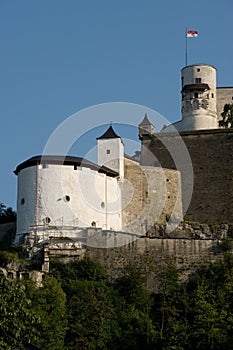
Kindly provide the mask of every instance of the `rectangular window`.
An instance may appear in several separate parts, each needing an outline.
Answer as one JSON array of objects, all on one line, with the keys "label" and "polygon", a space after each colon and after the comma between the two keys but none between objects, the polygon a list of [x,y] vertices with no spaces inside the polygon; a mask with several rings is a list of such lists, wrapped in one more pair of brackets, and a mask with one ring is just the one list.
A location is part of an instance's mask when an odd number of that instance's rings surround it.
[{"label": "rectangular window", "polygon": [[195,81],[196,85],[197,84],[201,83],[201,78],[196,78]]},{"label": "rectangular window", "polygon": [[110,149],[107,149],[106,152],[106,154],[110,154]]},{"label": "rectangular window", "polygon": [[48,164],[42,164],[42,168],[45,169],[49,167]]},{"label": "rectangular window", "polygon": [[194,98],[198,98],[198,93],[195,92],[194,94]]},{"label": "rectangular window", "polygon": [[197,68],[197,72],[200,72],[200,68]]},{"label": "rectangular window", "polygon": [[212,93],[212,98],[214,98],[214,93]]}]

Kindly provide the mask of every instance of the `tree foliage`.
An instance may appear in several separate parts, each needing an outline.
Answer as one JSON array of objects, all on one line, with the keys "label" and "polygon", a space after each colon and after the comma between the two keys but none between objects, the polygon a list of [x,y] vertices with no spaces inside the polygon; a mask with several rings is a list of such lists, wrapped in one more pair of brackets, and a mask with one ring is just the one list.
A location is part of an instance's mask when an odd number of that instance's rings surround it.
[{"label": "tree foliage", "polygon": [[41,322],[36,325],[37,330],[40,335],[37,344],[44,350],[64,350],[64,339],[66,331],[67,326],[66,307],[66,296],[59,283],[56,279],[50,276],[46,276],[43,282],[43,288],[37,288],[35,284],[31,281],[26,284],[26,290],[27,294],[31,301],[30,309],[37,315]]},{"label": "tree foliage", "polygon": [[219,126],[221,127],[228,128],[232,128],[233,126],[233,104],[226,104],[225,103],[223,112],[221,114],[222,118],[223,119],[219,121]]},{"label": "tree foliage", "polygon": [[1,287],[3,291],[1,296],[0,331],[1,338],[0,349],[22,349],[25,342],[35,341],[38,346],[45,350],[57,350],[61,349],[70,350],[78,349],[103,350],[137,350],[141,349],[150,350],[205,350],[228,350],[232,349],[233,309],[233,257],[230,253],[226,253],[224,258],[199,270],[185,282],[180,282],[179,273],[172,259],[168,259],[161,263],[154,276],[157,286],[156,294],[148,291],[148,276],[144,271],[133,265],[127,266],[119,277],[113,281],[109,280],[106,272],[98,262],[88,259],[65,264],[56,261],[52,263],[51,273],[45,277],[42,289],[38,287],[29,280],[25,285],[25,290],[19,283],[7,281],[5,277],[1,276]]},{"label": "tree foliage", "polygon": [[39,322],[39,319],[34,311],[30,309],[31,300],[27,298],[25,292],[24,287],[16,283],[17,282],[8,281],[2,273],[0,273],[0,288],[1,292],[0,297],[0,348],[3,350],[13,350],[17,347],[20,349],[24,349],[24,344],[35,341],[37,338],[37,333],[36,326]]},{"label": "tree foliage", "polygon": [[15,222],[16,220],[16,212],[10,207],[6,207],[1,201],[0,204],[0,224],[4,223]]}]

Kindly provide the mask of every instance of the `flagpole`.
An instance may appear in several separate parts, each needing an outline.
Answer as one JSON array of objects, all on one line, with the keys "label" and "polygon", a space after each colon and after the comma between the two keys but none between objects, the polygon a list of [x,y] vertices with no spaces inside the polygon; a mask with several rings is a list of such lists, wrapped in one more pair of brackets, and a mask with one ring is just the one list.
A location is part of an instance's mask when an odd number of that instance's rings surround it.
[{"label": "flagpole", "polygon": [[185,61],[187,67],[188,61],[188,44],[187,31],[187,27],[185,32],[186,42],[186,48]]}]

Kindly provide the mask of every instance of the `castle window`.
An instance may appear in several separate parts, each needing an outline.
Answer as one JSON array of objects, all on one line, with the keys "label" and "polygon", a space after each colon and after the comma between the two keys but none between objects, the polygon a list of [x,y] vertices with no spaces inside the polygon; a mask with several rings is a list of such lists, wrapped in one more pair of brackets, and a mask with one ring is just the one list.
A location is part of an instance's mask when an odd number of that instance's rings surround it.
[{"label": "castle window", "polygon": [[96,222],[94,221],[92,221],[91,225],[92,227],[96,227]]},{"label": "castle window", "polygon": [[200,68],[197,68],[197,72],[200,72]]},{"label": "castle window", "polygon": [[21,205],[24,205],[25,203],[25,199],[23,197],[20,202]]},{"label": "castle window", "polygon": [[201,83],[201,78],[196,78],[195,81],[196,85],[197,84]]},{"label": "castle window", "polygon": [[195,92],[194,94],[194,98],[198,98],[198,93]]},{"label": "castle window", "polygon": [[212,93],[212,98],[214,98],[214,93]]},{"label": "castle window", "polygon": [[105,203],[103,202],[101,202],[101,208],[105,209],[103,208],[105,208]]},{"label": "castle window", "polygon": [[65,202],[69,202],[70,200],[70,196],[66,195],[65,195],[63,199],[64,199]]},{"label": "castle window", "polygon": [[42,164],[42,168],[45,169],[49,167],[48,164]]},{"label": "castle window", "polygon": [[106,154],[110,154],[110,149],[107,149],[106,152]]},{"label": "castle window", "polygon": [[77,165],[74,165],[74,170],[77,170]]},{"label": "castle window", "polygon": [[202,108],[207,109],[208,105],[208,101],[206,100],[202,100],[202,103],[201,104]]},{"label": "castle window", "polygon": [[51,221],[52,220],[48,217],[45,217],[43,220],[45,224],[49,224]]}]

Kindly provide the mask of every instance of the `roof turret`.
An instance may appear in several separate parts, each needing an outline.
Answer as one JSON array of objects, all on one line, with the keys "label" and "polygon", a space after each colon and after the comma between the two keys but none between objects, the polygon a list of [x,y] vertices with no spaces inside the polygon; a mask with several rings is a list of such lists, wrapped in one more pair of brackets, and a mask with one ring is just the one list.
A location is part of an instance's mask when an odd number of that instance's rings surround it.
[{"label": "roof turret", "polygon": [[110,139],[115,138],[119,138],[121,137],[117,135],[112,126],[113,125],[110,125],[106,132],[101,136],[97,138],[97,140],[102,139]]},{"label": "roof turret", "polygon": [[147,116],[147,114],[145,114],[144,118],[140,124],[138,125],[139,129],[139,139],[142,140],[142,137],[146,136],[153,135],[155,131],[154,132],[154,127],[152,123],[149,120]]}]

